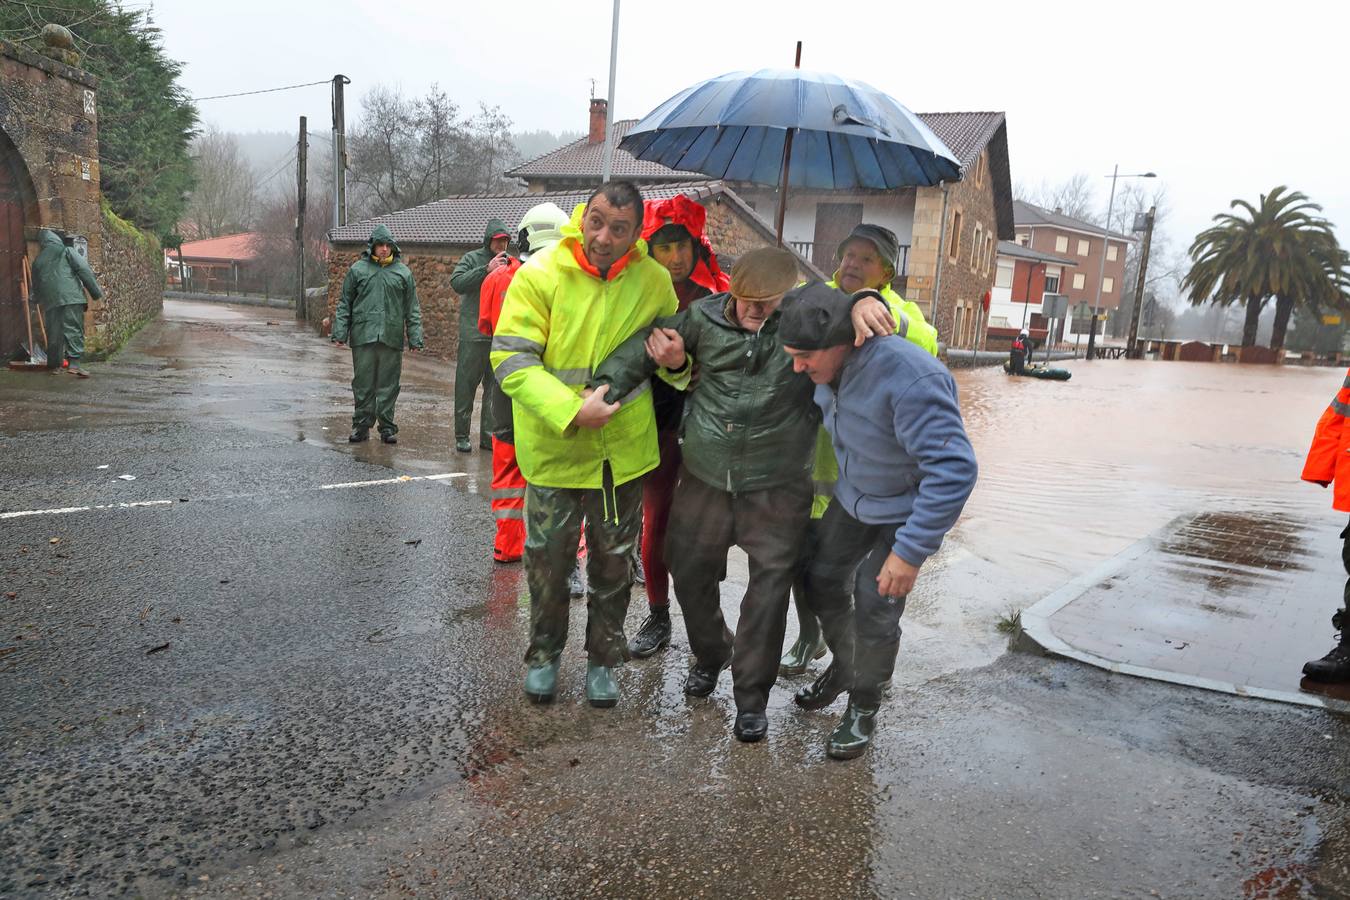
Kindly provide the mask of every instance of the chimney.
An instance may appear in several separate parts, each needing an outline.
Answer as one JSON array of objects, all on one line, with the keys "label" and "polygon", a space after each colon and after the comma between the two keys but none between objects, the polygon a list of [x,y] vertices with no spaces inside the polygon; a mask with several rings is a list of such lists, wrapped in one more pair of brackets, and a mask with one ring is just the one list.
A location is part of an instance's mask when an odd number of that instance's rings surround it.
[{"label": "chimney", "polygon": [[606,126],[607,100],[602,98],[592,98],[590,102],[589,129],[588,144],[599,144],[604,143],[606,136]]},{"label": "chimney", "polygon": [[1059,206],[1056,206],[1053,211],[1055,215],[1063,215],[1063,208]]}]

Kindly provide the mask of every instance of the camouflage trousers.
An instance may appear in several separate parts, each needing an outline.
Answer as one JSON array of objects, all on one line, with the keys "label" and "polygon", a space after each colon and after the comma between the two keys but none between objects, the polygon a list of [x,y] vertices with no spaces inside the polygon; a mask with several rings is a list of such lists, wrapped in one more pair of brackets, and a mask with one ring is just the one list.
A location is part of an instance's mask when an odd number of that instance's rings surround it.
[{"label": "camouflage trousers", "polygon": [[528,483],[525,496],[525,531],[524,560],[531,601],[531,633],[525,660],[528,665],[543,665],[560,657],[567,639],[570,604],[569,576],[575,566],[579,537],[584,522],[587,551],[587,629],[585,646],[591,663],[614,667],[627,657],[623,627],[632,589],[632,558],[641,523],[642,478],[613,487],[609,464],[605,466],[605,487],[594,489],[550,488]]},{"label": "camouflage trousers", "polygon": [[[672,501],[666,543],[666,555],[691,648],[699,664],[709,667],[731,662],[734,697],[738,711],[763,711],[777,675],[785,629],[789,591],[798,571],[802,542],[808,525],[813,489],[808,479],[758,491],[731,493],[708,485],[682,468]],[[749,578],[734,637],[726,625],[720,606],[719,582],[725,570],[728,551],[734,545],[741,547],[749,559]]]}]

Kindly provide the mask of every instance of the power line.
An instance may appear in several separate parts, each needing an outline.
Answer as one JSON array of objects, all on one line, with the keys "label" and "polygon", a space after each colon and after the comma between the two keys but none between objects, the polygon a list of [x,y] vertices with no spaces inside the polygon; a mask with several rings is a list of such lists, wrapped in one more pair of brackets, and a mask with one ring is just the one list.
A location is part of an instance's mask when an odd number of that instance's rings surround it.
[{"label": "power line", "polygon": [[196,102],[252,95],[296,89],[305,87],[330,84],[330,80],[325,80],[321,81],[250,91],[203,97],[191,98]]}]

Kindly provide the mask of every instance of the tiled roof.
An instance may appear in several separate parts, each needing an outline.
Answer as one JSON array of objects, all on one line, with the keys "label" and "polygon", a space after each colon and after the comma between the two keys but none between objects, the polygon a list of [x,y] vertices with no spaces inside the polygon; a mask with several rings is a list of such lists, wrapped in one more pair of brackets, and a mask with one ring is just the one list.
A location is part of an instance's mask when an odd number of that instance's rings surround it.
[{"label": "tiled roof", "polygon": [[998,255],[1037,262],[1043,262],[1072,267],[1078,266],[1075,261],[1033,249],[1019,244],[1013,241],[1002,240],[998,242],[997,251]]},{"label": "tiled roof", "polygon": [[[586,177],[598,176],[602,172],[604,143],[589,143],[588,137],[584,136],[578,140],[524,163],[505,173],[509,177],[533,178]],[[618,144],[638,120],[628,119],[613,122],[615,148],[612,164],[612,176],[617,179],[687,180],[705,178],[699,173],[674,170],[658,163],[639,160],[631,154],[618,148]]]},{"label": "tiled roof", "polygon": [[[952,113],[919,113],[919,117],[942,139],[963,166],[969,166],[989,142],[1005,118],[1002,112],[956,112]],[[602,171],[604,143],[590,144],[586,136],[575,141],[523,164],[505,173],[510,177],[535,178],[595,177]],[[612,174],[617,178],[660,180],[684,180],[703,177],[696,173],[677,171],[660,164],[640,160],[617,146],[638,119],[614,121],[615,145]]]},{"label": "tiled roof", "polygon": [[[260,237],[257,233],[248,232],[182,243],[182,251],[184,259],[222,260],[226,261],[231,260],[245,261],[254,259],[259,255],[255,249],[255,243]],[[177,253],[173,250],[166,250],[166,254],[169,258],[177,260]]]},{"label": "tiled roof", "polygon": [[[399,244],[478,245],[482,243],[485,226],[490,219],[499,218],[513,229],[530,208],[544,202],[553,202],[569,215],[575,206],[586,201],[593,189],[534,193],[457,195],[400,211],[339,227],[328,232],[332,243],[366,243],[374,226],[379,223],[388,226]],[[722,189],[721,182],[701,181],[658,185],[642,189],[644,199],[666,199],[683,193],[697,199]]]},{"label": "tiled roof", "polygon": [[[1099,225],[1051,211],[1024,201],[1016,200],[1013,205],[1016,225],[1057,227],[1092,235],[1101,236],[1102,230]],[[1112,231],[1108,233],[1113,238],[1126,241],[1135,241],[1134,237]]]},{"label": "tiled roof", "polygon": [[918,113],[919,118],[944,142],[964,168],[971,166],[1005,120],[1003,112],[988,111],[984,112],[962,112]]},{"label": "tiled roof", "polygon": [[[401,247],[424,245],[477,246],[481,244],[487,220],[500,217],[512,229],[530,208],[544,202],[552,202],[568,213],[577,205],[585,202],[594,189],[501,195],[497,194],[458,195],[397,212],[345,225],[327,233],[331,244],[366,244],[375,224],[386,224]],[[700,202],[717,194],[735,206],[743,218],[769,242],[777,240],[773,227],[723,182],[707,179],[640,187],[644,200],[661,200],[682,194]],[[804,271],[823,277],[822,273],[804,256],[792,250]]]}]

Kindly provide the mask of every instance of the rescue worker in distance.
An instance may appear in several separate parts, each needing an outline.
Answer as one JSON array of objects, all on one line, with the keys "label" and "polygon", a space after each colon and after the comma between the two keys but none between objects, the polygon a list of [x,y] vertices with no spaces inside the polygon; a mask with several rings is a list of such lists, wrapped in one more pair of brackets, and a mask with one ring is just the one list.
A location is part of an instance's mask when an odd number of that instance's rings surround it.
[{"label": "rescue worker in distance", "polygon": [[482,246],[464,254],[453,271],[450,279],[451,287],[460,296],[459,339],[456,362],[454,405],[454,432],[457,452],[471,453],[470,432],[473,403],[479,384],[483,385],[483,398],[480,415],[480,449],[491,450],[492,412],[489,398],[493,392],[493,375],[489,358],[490,340],[478,330],[483,283],[489,272],[503,265],[510,258],[508,252],[510,235],[501,219],[493,218],[486,225]]},{"label": "rescue worker in distance", "polygon": [[372,232],[367,249],[349,269],[345,276],[330,339],[339,346],[351,345],[354,371],[352,385],[355,407],[352,432],[347,440],[354,443],[368,440],[370,427],[377,424],[383,443],[396,444],[395,404],[400,391],[402,356],[405,344],[414,352],[424,347],[421,315],[412,272],[401,259],[401,252],[388,227],[379,223]]}]

